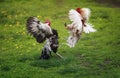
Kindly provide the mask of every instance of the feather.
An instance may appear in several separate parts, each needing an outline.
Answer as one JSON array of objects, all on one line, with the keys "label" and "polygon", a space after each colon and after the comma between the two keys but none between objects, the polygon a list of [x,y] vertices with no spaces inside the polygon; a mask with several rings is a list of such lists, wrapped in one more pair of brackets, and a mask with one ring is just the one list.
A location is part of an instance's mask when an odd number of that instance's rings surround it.
[{"label": "feather", "polygon": [[69,18],[71,22],[72,20],[72,23],[68,25],[67,24],[67,28],[70,32],[70,35],[67,40],[67,45],[70,47],[74,47],[77,42],[80,38],[80,36],[82,32],[82,21],[81,23],[82,17],[76,10],[72,9],[69,11]]},{"label": "feather", "polygon": [[41,43],[45,41],[47,37],[48,38],[51,34],[52,36],[52,31],[50,27],[50,25],[49,27],[47,23],[45,23],[45,24],[41,22],[35,17],[29,17],[27,20],[26,28],[27,28],[29,34],[30,32],[31,36],[32,34],[34,38],[35,37],[37,42]]},{"label": "feather", "polygon": [[92,24],[89,23],[88,25],[87,23],[85,27],[83,27],[83,30],[85,33],[96,32],[96,29],[93,28]]},{"label": "feather", "polygon": [[[72,9],[69,11],[69,16],[70,22],[71,20],[76,28],[77,26],[80,30],[82,27],[82,22],[80,22],[82,18],[81,16],[76,10]],[[71,24],[71,26],[72,26],[72,25]]]},{"label": "feather", "polygon": [[90,10],[89,8],[81,8],[83,9],[78,8],[77,10],[71,9],[69,12],[69,16],[68,16],[70,20],[72,23],[67,25],[65,23],[65,27],[69,30],[70,34],[67,40],[67,45],[70,47],[74,47],[76,43],[77,43],[81,36],[82,32],[82,31],[86,33],[94,32],[97,30],[93,28],[92,24],[88,23],[87,22],[90,16],[91,11]]},{"label": "feather", "polygon": [[53,29],[52,30],[53,34],[48,38],[46,39],[46,43],[42,51],[42,53],[40,57],[40,58],[44,59],[48,59],[48,56],[50,59],[51,51],[52,51],[57,55],[62,58],[62,56],[60,54],[56,53],[59,46],[58,37],[58,35],[57,30]]},{"label": "feather", "polygon": [[90,16],[91,12],[89,8],[82,8],[81,10],[82,12],[81,13],[82,17],[88,21],[88,20]]},{"label": "feather", "polygon": [[55,53],[56,53],[59,46],[58,38],[58,34],[57,30],[53,29],[52,28],[53,35],[51,35],[51,37],[49,39],[51,50]]}]

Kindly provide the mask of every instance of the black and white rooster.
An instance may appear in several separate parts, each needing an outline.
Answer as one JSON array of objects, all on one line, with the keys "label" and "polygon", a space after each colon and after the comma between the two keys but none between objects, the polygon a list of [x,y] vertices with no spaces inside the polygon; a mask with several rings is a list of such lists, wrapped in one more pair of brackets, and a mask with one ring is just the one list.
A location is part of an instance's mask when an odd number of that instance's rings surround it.
[{"label": "black and white rooster", "polygon": [[50,26],[51,24],[49,20],[44,21],[46,22],[44,23],[40,22],[36,17],[29,17],[27,20],[27,25],[26,25],[28,33],[29,33],[35,37],[35,38],[38,43],[43,43],[46,39],[46,43],[42,50],[42,52],[40,58],[41,59],[49,59],[51,54],[51,50],[52,51],[57,55],[62,58],[63,57],[59,54],[57,52],[58,46],[59,48],[58,35],[57,30],[53,29],[52,30]]}]

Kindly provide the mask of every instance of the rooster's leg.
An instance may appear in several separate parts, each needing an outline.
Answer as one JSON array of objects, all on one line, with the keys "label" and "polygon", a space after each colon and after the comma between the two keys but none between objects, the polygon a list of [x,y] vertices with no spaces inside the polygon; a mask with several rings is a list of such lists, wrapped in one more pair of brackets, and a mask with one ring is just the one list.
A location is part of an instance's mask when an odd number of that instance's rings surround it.
[{"label": "rooster's leg", "polygon": [[62,56],[58,53],[54,53],[61,58],[63,58],[63,56]]}]

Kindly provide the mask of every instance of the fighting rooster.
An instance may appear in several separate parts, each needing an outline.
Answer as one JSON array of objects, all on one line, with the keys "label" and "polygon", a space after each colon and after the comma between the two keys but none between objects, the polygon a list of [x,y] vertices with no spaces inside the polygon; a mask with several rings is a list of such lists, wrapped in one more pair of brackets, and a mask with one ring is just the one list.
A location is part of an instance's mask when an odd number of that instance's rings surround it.
[{"label": "fighting rooster", "polygon": [[51,54],[51,50],[52,51],[57,55],[60,57],[63,57],[61,55],[57,53],[58,45],[59,47],[58,39],[58,35],[57,30],[53,29],[50,27],[51,25],[50,21],[48,20],[45,21],[45,23],[40,22],[36,17],[29,17],[27,20],[27,25],[26,25],[28,33],[29,33],[35,37],[35,38],[38,43],[43,43],[46,39],[46,43],[42,50],[42,52],[40,58],[41,59],[49,59]]},{"label": "fighting rooster", "polygon": [[26,24],[28,32],[29,33],[32,35],[34,36],[32,37],[35,37],[37,42],[40,43],[44,42],[46,39],[47,38],[49,38],[53,33],[52,34],[52,29],[50,27],[50,23],[51,25],[50,21],[47,20],[45,23],[40,22],[36,17],[29,17],[27,20],[27,26]]},{"label": "fighting rooster", "polygon": [[46,39],[46,43],[42,50],[42,55],[41,53],[40,59],[49,59],[52,51],[58,56],[61,58],[63,58],[59,53],[58,55],[57,50],[59,46],[58,38],[58,34],[56,30],[54,29],[52,29],[53,34],[48,38]]},{"label": "fighting rooster", "polygon": [[71,22],[72,20],[72,23],[68,25],[65,23],[65,27],[70,31],[70,35],[67,40],[67,45],[70,47],[74,47],[77,42],[80,38],[82,33],[83,32],[87,33],[94,32],[97,30],[93,28],[92,24],[88,23],[89,18],[90,16],[90,12],[91,12],[89,8],[77,8],[76,10],[72,9],[69,11],[69,18]]}]

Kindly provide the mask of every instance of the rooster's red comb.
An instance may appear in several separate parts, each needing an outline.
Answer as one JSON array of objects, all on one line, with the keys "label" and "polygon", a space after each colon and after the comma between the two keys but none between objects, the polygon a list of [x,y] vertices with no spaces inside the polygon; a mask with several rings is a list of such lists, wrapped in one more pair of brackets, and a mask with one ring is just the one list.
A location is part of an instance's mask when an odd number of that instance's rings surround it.
[{"label": "rooster's red comb", "polygon": [[50,27],[51,25],[51,24],[50,20],[47,19],[45,22],[46,24],[47,22]]},{"label": "rooster's red comb", "polygon": [[81,13],[81,8],[77,8],[76,11],[79,13]]}]

